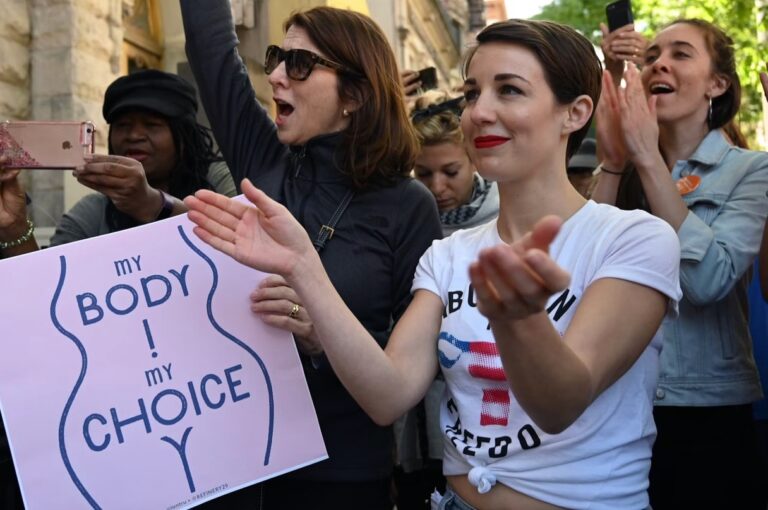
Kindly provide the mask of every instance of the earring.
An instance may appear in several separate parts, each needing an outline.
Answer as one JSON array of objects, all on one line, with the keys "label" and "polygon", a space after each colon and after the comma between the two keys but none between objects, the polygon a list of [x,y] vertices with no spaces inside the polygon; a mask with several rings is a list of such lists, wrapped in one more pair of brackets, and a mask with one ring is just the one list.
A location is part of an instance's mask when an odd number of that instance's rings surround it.
[{"label": "earring", "polygon": [[707,121],[708,127],[711,127],[712,121],[712,97],[710,96],[707,98],[709,99],[709,103]]},{"label": "earring", "polygon": [[343,108],[342,115],[344,117],[348,117],[350,116],[350,112],[345,108],[344,110]]}]

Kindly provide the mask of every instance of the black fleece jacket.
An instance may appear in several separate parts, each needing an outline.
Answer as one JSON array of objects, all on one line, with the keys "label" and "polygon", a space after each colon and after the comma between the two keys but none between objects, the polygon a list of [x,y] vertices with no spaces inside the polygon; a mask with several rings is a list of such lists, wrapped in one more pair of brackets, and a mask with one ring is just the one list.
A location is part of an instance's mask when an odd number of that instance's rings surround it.
[{"label": "black fleece jacket", "polygon": [[[339,168],[343,134],[320,135],[301,147],[287,147],[278,140],[276,127],[256,98],[244,65],[236,49],[237,43],[228,3],[217,0],[181,0],[187,44],[187,52],[213,132],[237,184],[245,177],[290,210],[314,240],[322,224],[326,224],[353,183]],[[441,239],[441,229],[434,199],[425,187],[411,178],[401,178],[392,184],[373,186],[357,191],[321,256],[326,271],[343,300],[368,331],[384,346],[392,325],[404,311],[410,301],[410,288],[418,260],[434,239]],[[305,373],[330,459],[287,475],[300,479],[347,481],[380,479],[390,475],[393,454],[391,428],[376,426],[341,385],[327,362],[315,368],[306,356],[302,356]]]}]

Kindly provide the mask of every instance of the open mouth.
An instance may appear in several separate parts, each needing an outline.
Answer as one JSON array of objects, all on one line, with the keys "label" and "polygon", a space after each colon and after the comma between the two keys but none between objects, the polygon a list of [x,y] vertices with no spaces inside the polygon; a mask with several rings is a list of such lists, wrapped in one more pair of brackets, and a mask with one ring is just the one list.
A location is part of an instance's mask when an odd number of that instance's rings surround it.
[{"label": "open mouth", "polygon": [[149,157],[148,153],[142,151],[128,150],[123,155],[123,156],[142,162]]},{"label": "open mouth", "polygon": [[655,83],[650,86],[650,90],[651,94],[656,95],[669,94],[675,91],[670,85],[663,83]]},{"label": "open mouth", "polygon": [[279,99],[274,99],[277,109],[277,115],[280,117],[286,117],[290,116],[293,112],[294,108],[291,104]]}]

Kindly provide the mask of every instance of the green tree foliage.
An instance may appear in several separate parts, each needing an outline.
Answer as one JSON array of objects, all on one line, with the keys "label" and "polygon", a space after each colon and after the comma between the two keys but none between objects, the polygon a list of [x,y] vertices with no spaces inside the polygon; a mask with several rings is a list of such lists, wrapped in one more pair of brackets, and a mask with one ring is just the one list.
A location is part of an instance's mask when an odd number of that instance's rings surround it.
[{"label": "green tree foliage", "polygon": [[[700,18],[714,22],[733,39],[737,59],[737,68],[742,86],[742,105],[739,117],[742,128],[753,142],[757,123],[762,115],[762,91],[759,80],[759,72],[764,70],[768,55],[765,49],[766,35],[768,31],[768,0],[633,0],[633,9],[637,28],[649,37],[668,23],[681,18]],[[586,35],[598,45],[600,40],[599,23],[605,21],[605,0],[555,0],[544,7],[536,19],[547,19],[569,24]]]}]

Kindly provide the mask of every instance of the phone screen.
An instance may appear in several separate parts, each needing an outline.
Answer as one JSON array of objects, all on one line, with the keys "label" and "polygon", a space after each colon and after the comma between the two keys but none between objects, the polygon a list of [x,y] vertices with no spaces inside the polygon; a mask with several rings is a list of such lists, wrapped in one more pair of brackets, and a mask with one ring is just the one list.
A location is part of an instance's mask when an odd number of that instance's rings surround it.
[{"label": "phone screen", "polygon": [[421,82],[421,90],[428,90],[437,88],[437,75],[435,67],[428,67],[419,71],[419,79]]},{"label": "phone screen", "polygon": [[618,0],[618,1],[611,3],[606,6],[606,14],[609,31],[613,31],[623,26],[633,23],[634,20],[630,0]]}]

